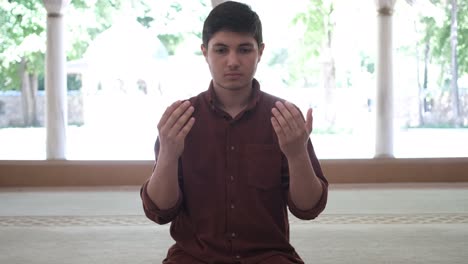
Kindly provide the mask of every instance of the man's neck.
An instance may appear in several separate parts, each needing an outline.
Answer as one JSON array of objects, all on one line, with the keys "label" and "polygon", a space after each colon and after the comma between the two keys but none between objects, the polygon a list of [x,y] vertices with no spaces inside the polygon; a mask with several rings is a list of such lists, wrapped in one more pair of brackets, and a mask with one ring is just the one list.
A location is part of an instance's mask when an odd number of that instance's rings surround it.
[{"label": "man's neck", "polygon": [[249,103],[252,91],[252,86],[246,87],[242,89],[236,90],[230,90],[219,87],[214,86],[214,90],[216,94],[218,101],[219,107],[229,114],[234,118],[236,116],[246,108]]}]

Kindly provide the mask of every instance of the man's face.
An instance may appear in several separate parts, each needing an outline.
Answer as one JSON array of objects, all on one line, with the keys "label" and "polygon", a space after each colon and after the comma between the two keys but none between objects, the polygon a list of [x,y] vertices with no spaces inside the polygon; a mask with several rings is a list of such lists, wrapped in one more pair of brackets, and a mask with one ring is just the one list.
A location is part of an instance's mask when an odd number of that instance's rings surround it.
[{"label": "man's face", "polygon": [[209,66],[215,87],[231,90],[239,90],[250,86],[257,67],[258,62],[260,61],[264,46],[263,44],[259,47],[255,39],[250,35],[246,33],[241,33],[226,31],[219,31],[209,40],[208,47],[202,46],[202,51]]}]

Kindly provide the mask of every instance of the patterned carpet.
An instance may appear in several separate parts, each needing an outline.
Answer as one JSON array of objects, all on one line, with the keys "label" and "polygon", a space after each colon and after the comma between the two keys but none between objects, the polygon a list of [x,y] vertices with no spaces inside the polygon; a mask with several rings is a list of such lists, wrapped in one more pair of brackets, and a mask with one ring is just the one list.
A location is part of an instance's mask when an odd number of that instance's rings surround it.
[{"label": "patterned carpet", "polygon": [[[290,223],[293,225],[310,225],[337,224],[341,225],[350,224],[417,224],[468,224],[468,214],[415,214],[361,215],[336,215],[324,214],[312,221],[303,221],[290,216]],[[0,216],[0,227],[30,227],[34,226],[47,227],[89,226],[150,226],[155,225],[143,215],[133,216],[125,216],[121,215],[111,216],[107,215],[105,216]]]},{"label": "patterned carpet", "polygon": [[[313,221],[303,221],[291,216],[291,243],[306,263],[334,264],[347,263],[354,264],[407,263],[436,264],[443,263],[466,264],[468,257],[468,185],[455,183],[440,185],[418,185],[334,186],[331,190],[326,211]],[[111,264],[126,264],[131,263],[152,264],[161,262],[173,241],[169,235],[169,225],[160,226],[153,223],[143,215],[137,186],[117,190],[111,189],[0,189],[0,264],[79,264],[88,263]]]}]

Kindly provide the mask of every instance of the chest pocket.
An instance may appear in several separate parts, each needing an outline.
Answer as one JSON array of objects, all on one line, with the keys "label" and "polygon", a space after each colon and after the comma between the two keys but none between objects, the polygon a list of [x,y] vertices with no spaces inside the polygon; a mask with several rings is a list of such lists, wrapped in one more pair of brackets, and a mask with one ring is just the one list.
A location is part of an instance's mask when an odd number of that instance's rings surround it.
[{"label": "chest pocket", "polygon": [[261,189],[266,190],[282,186],[281,185],[281,152],[277,145],[246,145],[244,154],[246,165],[246,172],[249,185]]}]

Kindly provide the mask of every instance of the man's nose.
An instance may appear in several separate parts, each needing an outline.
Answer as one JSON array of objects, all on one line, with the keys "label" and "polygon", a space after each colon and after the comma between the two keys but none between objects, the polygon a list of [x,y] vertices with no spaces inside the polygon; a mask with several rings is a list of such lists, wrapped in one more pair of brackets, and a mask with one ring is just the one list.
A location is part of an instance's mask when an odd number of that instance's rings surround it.
[{"label": "man's nose", "polygon": [[229,67],[238,67],[239,65],[239,61],[238,54],[235,52],[229,52],[227,59],[228,60],[227,63]]}]

